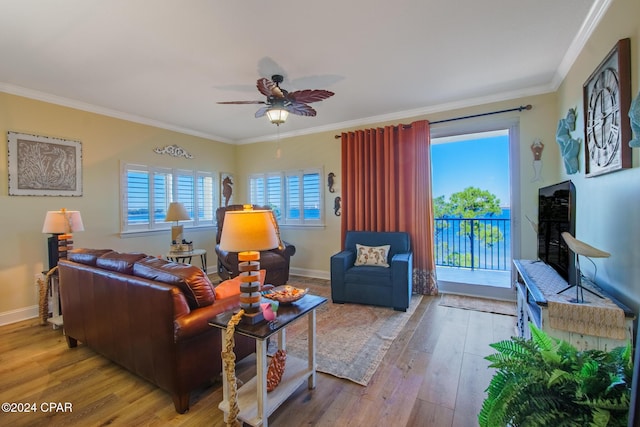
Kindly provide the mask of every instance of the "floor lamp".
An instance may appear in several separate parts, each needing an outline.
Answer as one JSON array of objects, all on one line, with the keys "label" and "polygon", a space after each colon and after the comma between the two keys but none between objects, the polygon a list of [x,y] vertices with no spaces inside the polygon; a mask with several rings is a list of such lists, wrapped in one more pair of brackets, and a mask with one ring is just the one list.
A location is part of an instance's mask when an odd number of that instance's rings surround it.
[{"label": "floor lamp", "polygon": [[268,210],[253,210],[248,207],[241,211],[226,211],[220,241],[220,248],[225,251],[238,253],[238,269],[240,273],[240,305],[245,314],[240,322],[247,324],[254,324],[264,320],[260,307],[261,296],[259,275],[260,265],[260,251],[272,249],[278,247],[279,241],[275,227],[273,213]]},{"label": "floor lamp", "polygon": [[575,257],[576,283],[575,285],[571,285],[564,289],[558,292],[558,294],[562,293],[574,287],[576,288],[576,298],[569,301],[571,302],[578,303],[589,303],[584,301],[583,289],[584,290],[600,298],[604,298],[602,296],[582,286],[582,276],[579,261],[579,256],[582,255],[591,258],[606,258],[610,256],[610,253],[600,250],[574,238],[569,232],[562,232],[561,235],[569,248],[573,253]]}]

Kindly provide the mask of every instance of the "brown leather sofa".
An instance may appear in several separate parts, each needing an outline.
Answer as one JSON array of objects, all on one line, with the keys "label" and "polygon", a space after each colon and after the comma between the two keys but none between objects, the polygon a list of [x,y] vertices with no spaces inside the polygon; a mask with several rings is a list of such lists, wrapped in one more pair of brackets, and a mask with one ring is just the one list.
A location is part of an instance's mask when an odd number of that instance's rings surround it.
[{"label": "brown leather sofa", "polygon": [[[260,267],[266,270],[266,274],[265,283],[277,286],[286,284],[289,278],[290,258],[295,254],[296,250],[295,246],[280,239],[279,229],[277,229],[278,237],[281,243],[278,248],[260,252]],[[236,277],[239,273],[238,266],[238,254],[235,252],[230,252],[222,250],[219,245],[224,224],[224,219],[226,211],[232,211],[243,210],[244,205],[230,205],[225,207],[221,207],[216,210],[217,230],[215,251],[216,251],[218,262],[218,275],[224,280]],[[268,207],[253,205],[253,209],[258,210],[272,210]]]},{"label": "brown leather sofa", "polygon": [[[188,411],[190,391],[209,384],[222,372],[221,349],[221,330],[208,325],[208,321],[216,315],[239,306],[238,295],[216,300],[214,287],[202,270],[194,266],[171,262],[137,253],[120,253],[109,250],[78,249],[69,252],[68,259],[59,261],[60,292],[66,339],[70,348],[76,347],[78,340],[100,354],[170,393],[178,414]],[[238,360],[255,351],[255,340],[235,334],[235,350]]]}]

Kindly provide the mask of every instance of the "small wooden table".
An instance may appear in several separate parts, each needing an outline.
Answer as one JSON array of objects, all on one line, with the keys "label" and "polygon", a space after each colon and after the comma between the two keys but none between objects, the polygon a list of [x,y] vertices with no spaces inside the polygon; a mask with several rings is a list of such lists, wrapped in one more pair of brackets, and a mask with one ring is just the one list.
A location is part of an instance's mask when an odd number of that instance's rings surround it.
[{"label": "small wooden table", "polygon": [[[241,386],[238,390],[237,396],[239,411],[238,419],[251,425],[268,427],[268,418],[306,379],[309,389],[314,389],[316,381],[316,362],[315,357],[316,335],[316,309],[327,302],[327,298],[307,294],[301,299],[290,305],[279,305],[275,326],[271,327],[266,321],[254,325],[238,324],[235,328],[236,333],[256,339],[256,376]],[[293,322],[305,316],[308,318],[308,357],[306,361],[287,354],[284,373],[280,384],[272,391],[267,393],[266,377],[268,368],[267,359],[267,339],[277,333],[279,349],[286,350],[286,327]],[[222,329],[222,347],[225,347],[225,331],[233,312],[226,312],[209,321],[209,325]],[[230,407],[230,388],[225,374],[223,377],[223,400],[218,406],[224,413],[224,417],[226,422]]]},{"label": "small wooden table", "polygon": [[195,250],[184,252],[170,252],[166,254],[166,258],[171,261],[181,262],[190,264],[192,261],[192,257],[196,256],[200,256],[202,268],[205,273],[207,272],[207,267],[206,250],[202,249],[193,249]]}]

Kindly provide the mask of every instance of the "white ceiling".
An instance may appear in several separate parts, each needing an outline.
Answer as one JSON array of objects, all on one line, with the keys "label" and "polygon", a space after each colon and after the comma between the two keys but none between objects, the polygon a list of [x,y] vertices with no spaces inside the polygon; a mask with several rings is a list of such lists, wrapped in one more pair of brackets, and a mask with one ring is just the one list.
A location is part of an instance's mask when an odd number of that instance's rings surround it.
[{"label": "white ceiling", "polygon": [[319,112],[315,118],[292,116],[280,128],[280,136],[296,135],[418,115],[556,90],[610,0],[329,0],[319,1],[287,0],[0,0],[0,91],[7,92],[238,144],[275,138],[277,129],[264,118],[253,117],[259,105],[217,105],[217,101],[264,100],[255,87],[256,79],[278,73],[285,75],[283,89],[328,89],[337,95],[312,105]]}]

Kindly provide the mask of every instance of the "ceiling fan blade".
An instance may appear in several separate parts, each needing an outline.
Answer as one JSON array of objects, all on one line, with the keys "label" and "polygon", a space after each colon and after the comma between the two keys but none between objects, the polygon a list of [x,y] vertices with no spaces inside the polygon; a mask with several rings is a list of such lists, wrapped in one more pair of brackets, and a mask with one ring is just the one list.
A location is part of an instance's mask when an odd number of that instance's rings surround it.
[{"label": "ceiling fan blade", "polygon": [[270,107],[268,106],[264,106],[266,107],[261,107],[260,109],[256,111],[255,116],[255,118],[259,118],[264,116]]},{"label": "ceiling fan blade", "polygon": [[260,93],[267,97],[271,97],[282,98],[285,96],[284,95],[279,87],[272,81],[266,78],[262,78],[257,80],[256,86]]},{"label": "ceiling fan blade", "polygon": [[293,102],[285,106],[285,109],[291,113],[302,116],[306,116],[311,117],[316,116],[316,110],[310,106],[302,103],[297,102]]},{"label": "ceiling fan blade", "polygon": [[266,104],[266,102],[264,101],[228,101],[224,102],[217,102],[217,104]]},{"label": "ceiling fan blade", "polygon": [[334,95],[334,92],[329,91],[325,90],[301,90],[288,93],[286,98],[292,101],[302,103],[310,103],[320,101],[328,98]]}]

